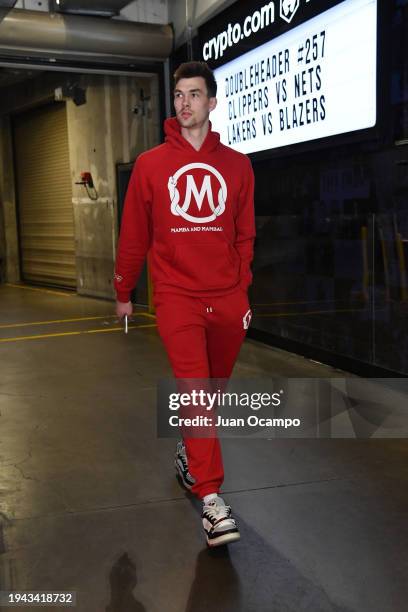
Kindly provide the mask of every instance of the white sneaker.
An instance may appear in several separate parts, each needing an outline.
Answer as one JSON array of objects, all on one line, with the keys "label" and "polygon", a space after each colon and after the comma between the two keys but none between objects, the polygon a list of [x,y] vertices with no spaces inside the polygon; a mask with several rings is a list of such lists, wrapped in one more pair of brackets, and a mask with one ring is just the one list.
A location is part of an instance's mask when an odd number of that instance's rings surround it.
[{"label": "white sneaker", "polygon": [[203,526],[206,536],[207,543],[209,547],[214,547],[234,542],[240,539],[240,534],[235,520],[231,515],[231,507],[226,505],[224,500],[218,496],[207,504],[203,506],[202,516]]},{"label": "white sneaker", "polygon": [[176,471],[179,476],[182,483],[185,488],[190,491],[195,482],[194,478],[190,475],[188,468],[188,463],[185,446],[183,441],[179,441],[176,446],[175,461],[175,465]]}]

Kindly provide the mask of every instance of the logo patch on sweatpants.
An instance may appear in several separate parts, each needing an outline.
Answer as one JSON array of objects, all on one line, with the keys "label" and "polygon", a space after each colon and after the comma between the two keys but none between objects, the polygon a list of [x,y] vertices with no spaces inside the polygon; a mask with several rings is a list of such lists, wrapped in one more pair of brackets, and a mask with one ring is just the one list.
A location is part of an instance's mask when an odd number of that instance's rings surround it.
[{"label": "logo patch on sweatpants", "polygon": [[251,321],[252,315],[252,313],[250,309],[245,313],[245,314],[243,317],[243,327],[246,331],[248,329]]}]

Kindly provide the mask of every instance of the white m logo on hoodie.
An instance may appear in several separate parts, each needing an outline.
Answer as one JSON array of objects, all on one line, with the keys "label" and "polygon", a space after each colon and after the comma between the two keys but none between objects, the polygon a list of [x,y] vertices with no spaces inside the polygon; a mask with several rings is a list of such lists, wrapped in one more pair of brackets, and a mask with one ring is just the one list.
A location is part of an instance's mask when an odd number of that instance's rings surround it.
[{"label": "white m logo on hoodie", "polygon": [[199,211],[201,211],[201,209],[205,195],[207,194],[209,204],[212,210],[216,209],[214,208],[213,196],[211,186],[211,179],[210,175],[205,175],[200,191],[198,191],[193,175],[187,175],[187,180],[185,200],[183,208],[188,209],[190,205],[191,199],[192,194],[193,194],[197,204]]},{"label": "white m logo on hoodie", "polygon": [[[194,223],[206,223],[214,220],[225,211],[225,204],[227,196],[227,188],[226,183],[222,175],[214,168],[208,164],[200,163],[192,163],[184,166],[177,171],[174,175],[169,177],[168,183],[168,187],[171,203],[171,212],[177,216],[181,216],[185,219]],[[187,173],[186,182],[186,192],[184,202],[182,206],[179,205],[180,195],[177,185],[178,179],[185,173],[194,169],[202,169],[207,170],[218,179],[220,186],[218,193],[218,205],[215,206],[212,190],[210,174],[205,175],[199,191],[193,175]],[[188,213],[192,197],[193,195],[197,205],[198,211],[201,211],[205,195],[207,195],[209,205],[213,213],[206,217],[197,217]]]}]

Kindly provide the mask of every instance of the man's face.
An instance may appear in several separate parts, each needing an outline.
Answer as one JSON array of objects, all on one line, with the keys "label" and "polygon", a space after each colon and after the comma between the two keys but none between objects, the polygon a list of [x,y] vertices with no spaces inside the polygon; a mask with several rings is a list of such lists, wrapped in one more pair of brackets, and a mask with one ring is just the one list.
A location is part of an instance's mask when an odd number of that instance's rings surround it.
[{"label": "man's face", "polygon": [[183,78],[178,81],[174,90],[174,105],[177,119],[182,128],[192,128],[201,127],[207,120],[211,111],[215,108],[217,101],[215,97],[208,97],[206,83],[204,77],[194,77],[190,78]]}]

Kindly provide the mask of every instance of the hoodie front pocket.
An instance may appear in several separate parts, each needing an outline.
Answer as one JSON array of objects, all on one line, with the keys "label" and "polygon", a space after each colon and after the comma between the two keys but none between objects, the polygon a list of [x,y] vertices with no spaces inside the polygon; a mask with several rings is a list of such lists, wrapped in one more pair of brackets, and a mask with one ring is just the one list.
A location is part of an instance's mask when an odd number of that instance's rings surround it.
[{"label": "hoodie front pocket", "polygon": [[206,289],[219,289],[228,288],[238,283],[240,263],[238,254],[227,241],[200,243],[184,243],[176,245],[173,261],[173,276],[181,285],[195,290]]}]

